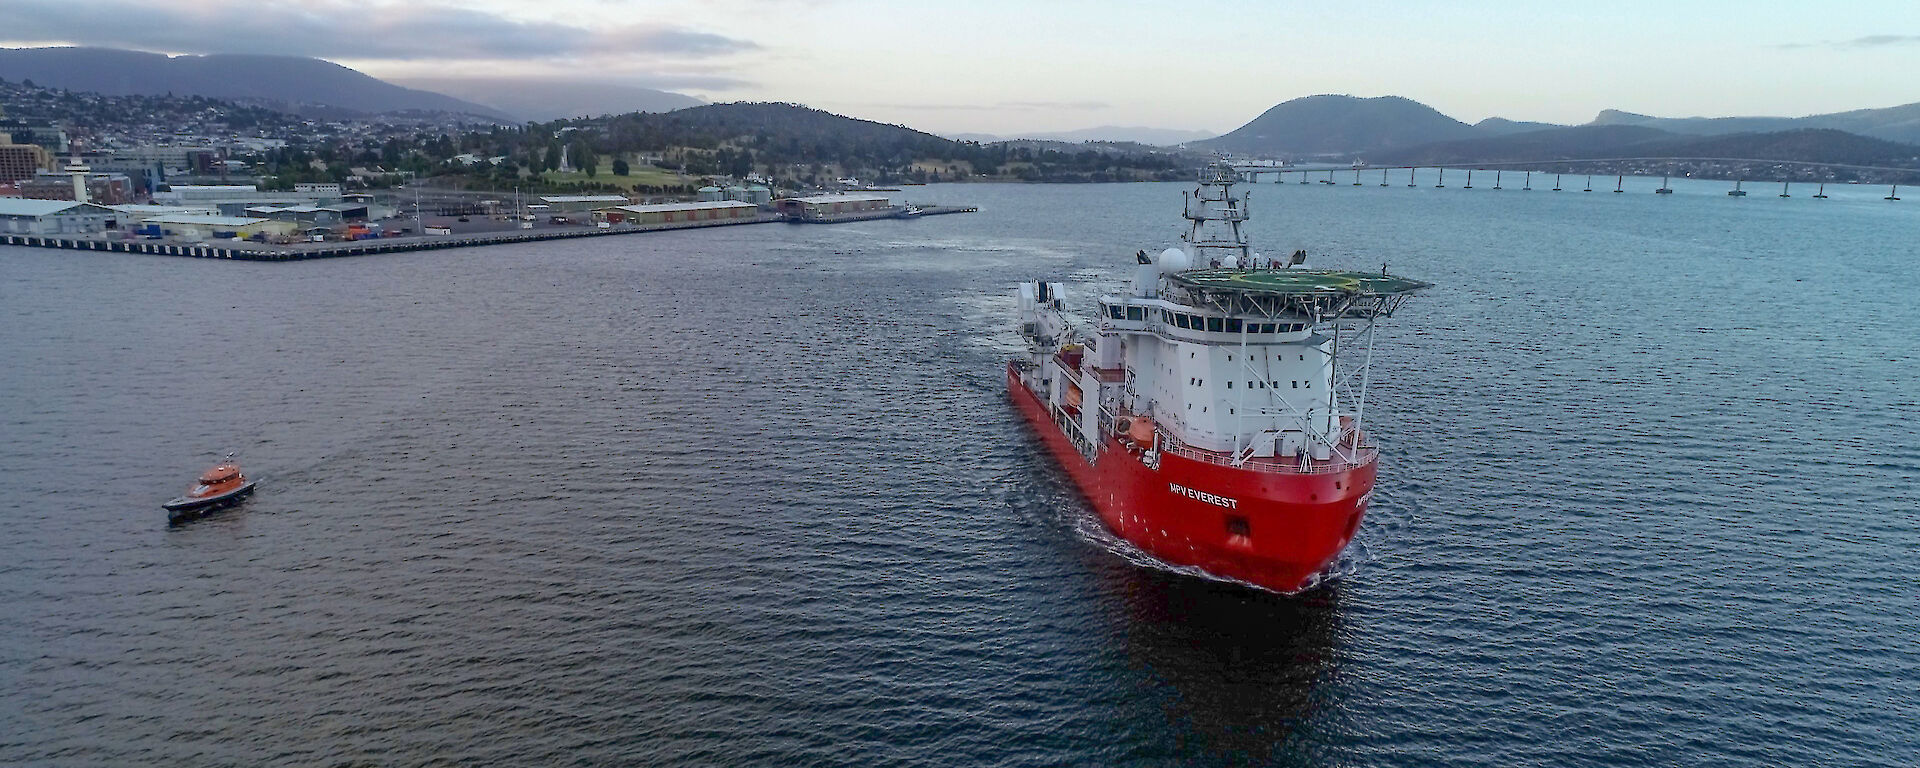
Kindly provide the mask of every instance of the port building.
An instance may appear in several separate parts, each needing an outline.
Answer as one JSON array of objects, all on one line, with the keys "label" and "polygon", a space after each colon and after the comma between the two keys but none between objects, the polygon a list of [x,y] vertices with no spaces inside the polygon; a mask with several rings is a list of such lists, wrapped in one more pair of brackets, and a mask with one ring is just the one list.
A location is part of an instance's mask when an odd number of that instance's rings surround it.
[{"label": "port building", "polygon": [[594,212],[595,218],[613,223],[656,224],[753,218],[757,213],[759,207],[750,203],[723,200],[699,202],[617,206],[600,209]]},{"label": "port building", "polygon": [[879,211],[890,208],[890,199],[885,196],[850,194],[784,198],[772,201],[777,211],[792,217],[812,219],[828,218],[840,214]]},{"label": "port building", "polygon": [[620,206],[632,201],[623,195],[600,194],[598,195],[570,195],[540,196],[540,201],[547,206],[547,212],[556,213],[591,211],[611,206]]},{"label": "port building", "polygon": [[290,235],[301,229],[299,224],[289,221],[279,221],[266,218],[173,213],[148,216],[142,220],[142,229],[149,234],[162,234],[192,240],[251,238],[257,236]]},{"label": "port building", "polygon": [[0,233],[35,235],[84,235],[97,234],[117,225],[119,214],[110,208],[98,204],[56,200],[44,200],[20,198],[0,198]]}]

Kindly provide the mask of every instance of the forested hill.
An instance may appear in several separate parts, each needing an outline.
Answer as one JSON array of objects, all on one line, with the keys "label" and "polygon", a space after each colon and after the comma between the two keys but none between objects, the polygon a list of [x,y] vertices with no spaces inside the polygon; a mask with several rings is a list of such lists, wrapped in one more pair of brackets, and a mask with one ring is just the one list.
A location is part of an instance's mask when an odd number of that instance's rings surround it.
[{"label": "forested hill", "polygon": [[610,150],[655,150],[670,147],[717,148],[728,143],[753,150],[767,162],[807,163],[825,162],[899,166],[920,158],[952,155],[961,149],[960,143],[904,127],[847,117],[794,104],[745,102],[699,106],[662,113],[635,113],[582,123],[597,126]]},{"label": "forested hill", "polygon": [[554,158],[563,142],[576,157],[658,156],[663,166],[696,175],[766,176],[798,186],[815,186],[845,174],[880,183],[988,179],[1038,181],[1123,181],[1185,178],[1194,163],[1188,156],[1141,145],[1096,144],[1049,146],[1023,146],[956,141],[900,126],[847,117],[795,104],[742,102],[700,106],[663,113],[640,113],[530,125],[512,137],[499,130],[476,136],[493,141],[490,154],[503,155],[537,173],[557,167]]}]

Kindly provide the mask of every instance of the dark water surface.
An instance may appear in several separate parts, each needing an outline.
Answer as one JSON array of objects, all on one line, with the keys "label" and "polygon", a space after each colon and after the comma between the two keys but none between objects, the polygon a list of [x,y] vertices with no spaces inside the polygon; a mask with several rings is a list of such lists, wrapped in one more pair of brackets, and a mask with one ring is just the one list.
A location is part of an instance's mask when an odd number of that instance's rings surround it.
[{"label": "dark water surface", "polygon": [[[1259,251],[1313,247],[1320,265],[1392,270],[1436,282],[1381,338],[1370,413],[1385,456],[1373,515],[1330,586],[1285,598],[1138,566],[1109,541],[1003,400],[1013,283],[1045,275],[1118,288],[1134,249],[1165,247],[1177,231],[1180,185],[930,187],[910,199],[981,204],[980,214],[823,227],[760,226],[285,265],[0,248],[0,763],[70,765],[445,764],[844,765],[1895,765],[1920,755],[1920,430],[1920,207],[1845,188],[1831,200],[1728,199],[1706,183],[1666,196],[1379,187],[1258,185],[1253,232]],[[157,506],[227,448],[264,482],[245,506],[174,528]]]}]

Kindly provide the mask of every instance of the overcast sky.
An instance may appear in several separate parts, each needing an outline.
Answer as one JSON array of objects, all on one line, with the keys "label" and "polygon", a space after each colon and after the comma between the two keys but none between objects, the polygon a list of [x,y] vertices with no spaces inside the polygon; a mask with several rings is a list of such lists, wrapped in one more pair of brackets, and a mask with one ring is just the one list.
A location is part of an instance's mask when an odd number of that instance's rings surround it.
[{"label": "overcast sky", "polygon": [[779,100],[945,133],[1062,130],[1106,124],[1228,131],[1289,97],[1326,93],[1407,96],[1469,123],[1490,116],[1577,124],[1606,107],[1665,116],[1798,115],[1920,102],[1920,1],[1897,0],[1693,2],[1429,2],[1186,0],[1180,2],[955,0],[939,3],[850,0],[461,0],[3,0],[0,46],[82,44],[182,53],[246,52],[316,56],[386,78],[560,74],[675,90],[714,101]]}]

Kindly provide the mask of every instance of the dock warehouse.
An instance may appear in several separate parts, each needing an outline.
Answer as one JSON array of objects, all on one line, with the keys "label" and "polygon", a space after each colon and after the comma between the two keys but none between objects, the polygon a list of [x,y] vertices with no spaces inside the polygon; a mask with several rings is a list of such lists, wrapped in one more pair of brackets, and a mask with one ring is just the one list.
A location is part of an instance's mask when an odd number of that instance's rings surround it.
[{"label": "dock warehouse", "polygon": [[145,218],[142,223],[148,227],[159,227],[162,231],[175,236],[189,239],[246,238],[259,234],[274,235],[287,235],[297,231],[299,224],[292,222],[253,217],[238,217],[185,214],[162,214]]},{"label": "dock warehouse", "polygon": [[734,201],[710,201],[702,202],[617,206],[595,210],[595,216],[612,223],[656,224],[708,220],[742,219],[755,217],[759,207],[750,203]]},{"label": "dock warehouse", "polygon": [[307,227],[328,227],[351,221],[368,219],[368,206],[355,204],[335,206],[250,206],[243,211],[245,216],[292,222]]},{"label": "dock warehouse", "polygon": [[826,195],[805,197],[785,198],[773,201],[777,210],[784,214],[815,218],[845,213],[883,210],[889,207],[889,198],[885,196],[857,195]]},{"label": "dock warehouse", "polygon": [[619,195],[604,194],[600,195],[575,195],[543,196],[539,198],[542,203],[548,205],[550,213],[558,213],[589,211],[605,207],[623,205],[631,202],[627,197]]},{"label": "dock warehouse", "polygon": [[0,198],[0,233],[37,235],[96,234],[117,226],[120,214],[107,207],[91,203],[79,203],[71,201],[16,198]]}]

